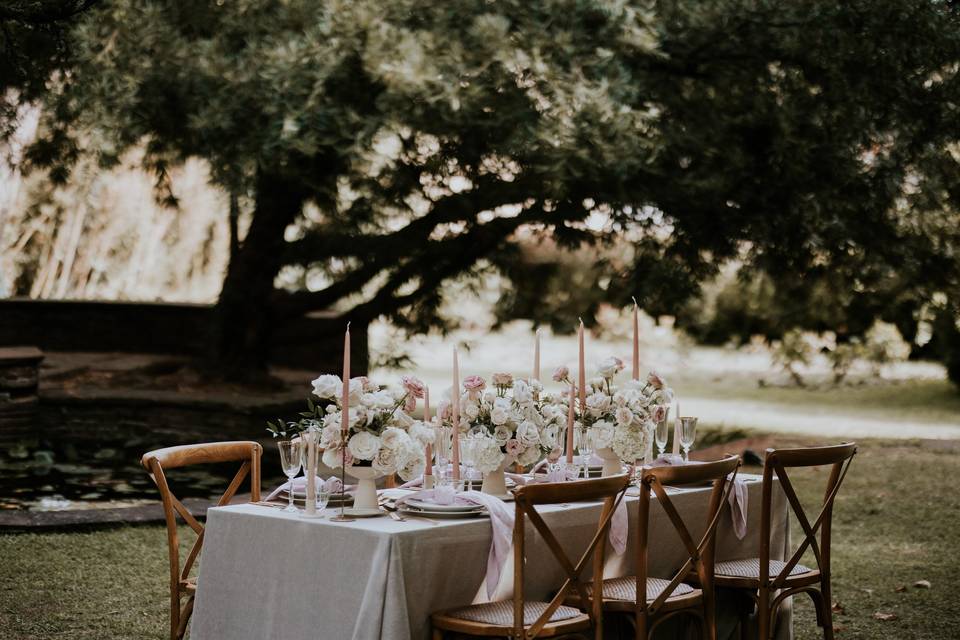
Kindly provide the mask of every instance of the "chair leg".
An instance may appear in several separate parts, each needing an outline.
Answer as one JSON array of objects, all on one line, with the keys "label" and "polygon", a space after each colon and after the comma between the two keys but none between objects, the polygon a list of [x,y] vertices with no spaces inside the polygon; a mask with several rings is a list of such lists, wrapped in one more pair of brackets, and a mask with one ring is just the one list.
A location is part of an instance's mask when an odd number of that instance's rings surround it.
[{"label": "chair leg", "polygon": [[822,627],[825,640],[834,640],[834,634],[832,616],[832,600],[831,587],[828,576],[826,580],[822,581],[821,586],[820,597],[823,609],[823,622]]},{"label": "chair leg", "polygon": [[191,616],[194,603],[194,596],[190,596],[187,600],[179,614],[179,618],[180,618],[177,630],[177,636],[178,640],[183,638],[185,634]]},{"label": "chair leg", "polygon": [[770,609],[770,593],[767,589],[761,588],[758,593],[757,616],[758,640],[770,640],[771,635],[772,617],[773,613]]},{"label": "chair leg", "polygon": [[703,609],[701,621],[702,633],[702,637],[708,640],[717,640],[716,611],[715,594],[711,588],[709,594],[706,589],[703,593]]},{"label": "chair leg", "polygon": [[443,640],[443,631],[434,627],[431,624],[431,636],[432,640]]}]

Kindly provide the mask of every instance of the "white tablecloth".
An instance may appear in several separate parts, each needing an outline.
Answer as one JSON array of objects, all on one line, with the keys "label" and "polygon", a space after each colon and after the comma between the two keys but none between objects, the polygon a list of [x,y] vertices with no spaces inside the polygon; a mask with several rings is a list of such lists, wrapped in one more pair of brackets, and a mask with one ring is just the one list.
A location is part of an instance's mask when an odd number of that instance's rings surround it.
[{"label": "white tablecloth", "polygon": [[[491,536],[489,519],[426,522],[413,518],[401,523],[385,517],[343,523],[305,519],[268,507],[248,504],[209,509],[191,631],[192,640],[253,640],[374,639],[419,640],[429,638],[429,613],[484,600],[483,581]],[[538,509],[572,556],[577,557],[596,529],[600,503],[578,503],[570,505],[545,507]],[[526,596],[531,599],[544,599],[561,585],[565,576],[528,522]],[[729,513],[722,516],[718,534],[718,561],[757,556],[760,508],[760,483],[755,476],[749,486],[748,535],[741,541],[733,534]],[[663,509],[651,508],[650,575],[667,577],[685,560],[684,551]],[[709,488],[679,490],[671,498],[696,539],[702,534],[703,516],[709,497]],[[606,578],[632,574],[637,498],[627,498],[631,531],[626,555],[607,557]],[[775,490],[773,538],[775,557],[781,559],[789,540],[787,508],[782,492]],[[500,580],[495,600],[509,598],[512,588],[512,557]],[[792,637],[789,610],[781,620],[779,638]]]}]

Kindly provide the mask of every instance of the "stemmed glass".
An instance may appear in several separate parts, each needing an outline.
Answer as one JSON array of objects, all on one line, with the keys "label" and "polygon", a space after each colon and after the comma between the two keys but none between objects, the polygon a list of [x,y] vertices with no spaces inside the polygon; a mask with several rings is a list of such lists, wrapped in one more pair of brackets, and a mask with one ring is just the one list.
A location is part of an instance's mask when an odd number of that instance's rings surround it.
[{"label": "stemmed glass", "polygon": [[655,433],[655,441],[658,451],[658,457],[662,457],[665,453],[668,442],[669,434],[669,414],[670,408],[668,405],[665,409],[664,418],[657,423]]},{"label": "stemmed glass", "polygon": [[689,462],[689,452],[694,443],[696,435],[697,417],[681,417],[680,420],[681,425],[680,432],[680,443],[683,449],[684,460]]},{"label": "stemmed glass", "polygon": [[301,465],[302,442],[300,438],[291,440],[281,440],[277,443],[280,454],[282,470],[284,474],[289,479],[288,496],[288,506],[283,510],[294,514],[298,511],[294,504],[294,497],[293,480],[300,471]]},{"label": "stemmed glass", "polygon": [[331,493],[326,483],[320,483],[317,488],[316,493],[316,509],[318,513],[326,509],[331,495]]},{"label": "stemmed glass", "polygon": [[580,461],[583,469],[583,478],[589,478],[589,463],[594,451],[594,437],[590,428],[585,425],[580,425],[577,429],[575,433],[577,440],[577,449],[580,457]]},{"label": "stemmed glass", "polygon": [[440,425],[434,427],[435,440],[434,441],[434,452],[436,463],[438,470],[437,477],[442,478],[448,474],[447,465],[449,463],[451,452],[451,440],[452,430],[448,427]]}]

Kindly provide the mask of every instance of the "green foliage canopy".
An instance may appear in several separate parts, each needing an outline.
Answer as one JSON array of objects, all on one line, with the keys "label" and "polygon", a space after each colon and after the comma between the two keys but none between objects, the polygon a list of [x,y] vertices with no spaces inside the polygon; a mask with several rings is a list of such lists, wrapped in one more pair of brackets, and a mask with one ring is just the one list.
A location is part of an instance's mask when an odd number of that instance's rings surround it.
[{"label": "green foliage canopy", "polygon": [[[941,295],[954,310],[960,297],[957,200],[960,19],[952,2],[926,0],[784,3],[768,1],[458,0],[440,2],[304,0],[223,2],[115,0],[90,13],[72,32],[73,66],[50,85],[47,134],[34,148],[33,162],[57,167],[89,149],[109,165],[130,147],[146,144],[148,163],[162,179],[167,167],[193,155],[209,160],[215,181],[248,200],[253,222],[232,260],[221,299],[226,319],[219,351],[257,355],[263,332],[278,319],[338,304],[358,321],[384,315],[413,330],[436,324],[445,280],[468,272],[486,258],[516,277],[516,286],[538,291],[537,279],[524,280],[519,242],[548,238],[562,248],[628,240],[631,254],[602,274],[607,299],[622,303],[635,294],[651,311],[673,310],[725,261],[736,259],[791,287],[798,300],[826,278],[883,308],[908,298],[918,307]],[[280,270],[300,276],[295,290],[273,290]]]}]

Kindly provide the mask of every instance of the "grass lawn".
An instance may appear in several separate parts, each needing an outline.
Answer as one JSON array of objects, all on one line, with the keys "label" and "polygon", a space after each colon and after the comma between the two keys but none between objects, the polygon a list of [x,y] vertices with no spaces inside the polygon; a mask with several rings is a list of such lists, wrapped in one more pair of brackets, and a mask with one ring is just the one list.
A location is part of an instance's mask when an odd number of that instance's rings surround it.
[{"label": "grass lawn", "polygon": [[[842,609],[835,617],[839,637],[873,639],[881,638],[942,639],[960,637],[960,615],[954,606],[958,599],[960,564],[955,551],[960,525],[960,496],[954,484],[960,476],[960,442],[868,441],[864,442],[837,502],[833,553],[834,599]],[[167,560],[164,530],[157,525],[74,533],[12,534],[0,536],[0,636],[7,640],[46,639],[97,639],[165,638],[167,625]],[[820,638],[808,599],[796,603],[796,638]],[[798,473],[794,479],[804,501],[819,499],[825,473]],[[895,614],[896,619],[881,622],[873,617],[877,613]],[[914,588],[915,581],[929,580],[931,589]],[[784,437],[784,445],[795,441]]]}]

